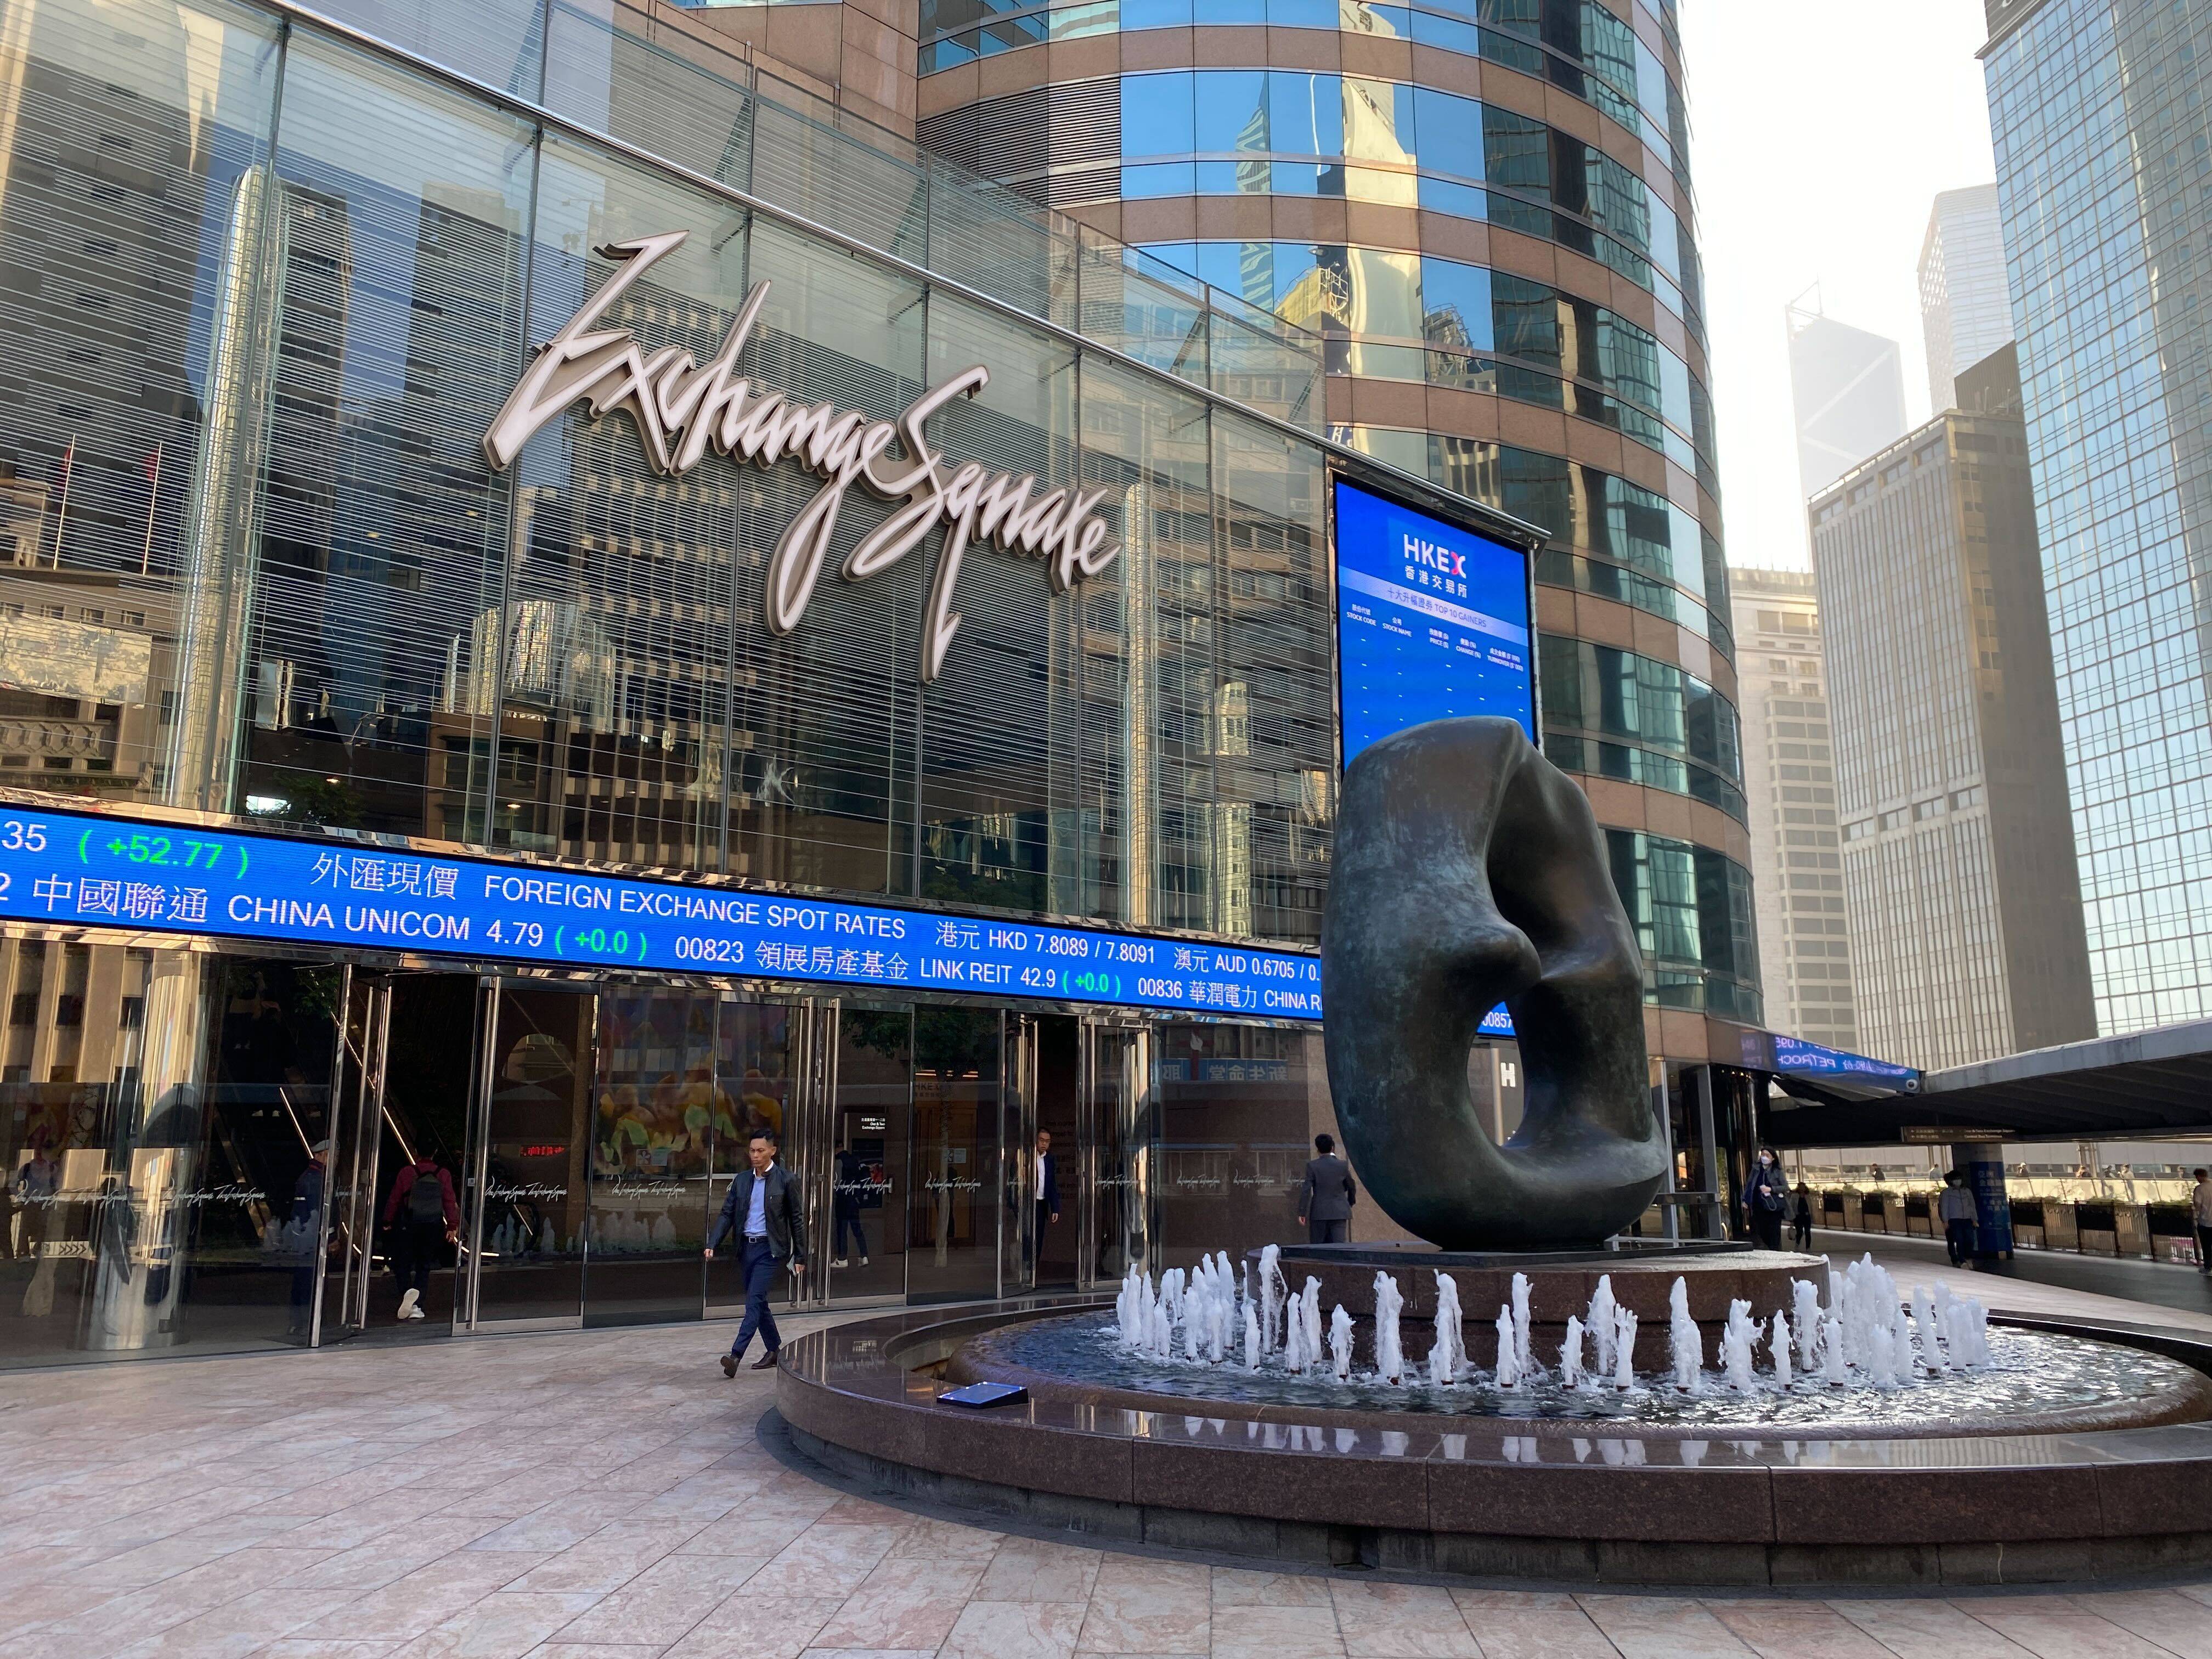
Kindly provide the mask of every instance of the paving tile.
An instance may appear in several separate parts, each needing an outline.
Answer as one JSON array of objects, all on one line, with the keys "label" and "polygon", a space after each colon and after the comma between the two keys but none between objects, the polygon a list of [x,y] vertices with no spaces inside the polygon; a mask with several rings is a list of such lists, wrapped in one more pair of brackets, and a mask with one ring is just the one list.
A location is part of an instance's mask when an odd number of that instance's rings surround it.
[{"label": "paving tile", "polygon": [[561,1642],[664,1647],[683,1637],[726,1599],[726,1593],[716,1587],[641,1590],[628,1586],[603,1598],[556,1634]]},{"label": "paving tile", "polygon": [[586,1593],[501,1593],[486,1597],[395,1650],[406,1659],[520,1659],[586,1611],[598,1598]]},{"label": "paving tile", "polygon": [[1578,1607],[1566,1610],[1489,1606],[1462,1609],[1486,1659],[1618,1659],[1619,1650]]},{"label": "paving tile", "polygon": [[912,1557],[887,1559],[867,1575],[845,1603],[813,1638],[817,1648],[856,1651],[934,1650],[948,1638],[983,1570],[981,1563],[951,1562]]},{"label": "paving tile", "polygon": [[1818,1602],[1749,1600],[1732,1601],[1707,1598],[1704,1605],[1739,1641],[1765,1659],[1891,1659],[1888,1649],[1835,1610]]},{"label": "paving tile", "polygon": [[1479,1659],[1480,1649],[1449,1590],[1439,1587],[1335,1579],[1329,1583],[1344,1651],[1354,1659]]},{"label": "paving tile", "polygon": [[971,1600],[967,1603],[940,1649],[939,1659],[1071,1659],[1083,1625],[1085,1607],[1069,1601],[994,1601]]},{"label": "paving tile", "polygon": [[2160,1590],[2130,1590],[2108,1593],[2077,1594],[2069,1599],[2086,1612],[2099,1615],[2135,1635],[2152,1642],[2182,1659],[2212,1659],[2212,1619],[2204,1604],[2185,1595]]},{"label": "paving tile", "polygon": [[1009,1538],[995,1552],[975,1590],[976,1598],[987,1601],[1087,1602],[1098,1577],[1103,1555],[1098,1551],[1019,1538]]},{"label": "paving tile", "polygon": [[1972,1603],[1969,1609],[1976,1618],[2040,1659],[2170,1659],[2164,1647],[2096,1614],[2039,1608],[2028,1601],[2013,1601],[1990,1600]]},{"label": "paving tile", "polygon": [[1656,1596],[1583,1595],[1577,1598],[1592,1622],[1626,1659],[1745,1659],[1749,1649],[1704,1606],[1692,1601]]},{"label": "paving tile", "polygon": [[1243,1606],[1214,1608],[1212,1622],[1212,1654],[1214,1659],[1341,1659],[1348,1650],[1339,1632],[1335,1609],[1330,1606]]},{"label": "paving tile", "polygon": [[1267,1607],[1333,1607],[1328,1578],[1295,1573],[1215,1567],[1211,1578],[1212,1606],[1217,1616],[1227,1608]]},{"label": "paving tile", "polygon": [[749,1583],[750,1589],[765,1595],[849,1595],[888,1553],[896,1537],[896,1529],[878,1526],[824,1526],[808,1528],[764,1565]]},{"label": "paving tile", "polygon": [[1082,1651],[1131,1655],[1208,1652],[1211,1644],[1211,1572],[1204,1566],[1109,1555],[1103,1564],[1078,1640]]},{"label": "paving tile", "polygon": [[667,1659],[797,1659],[842,1604],[843,1597],[797,1597],[760,1594],[750,1587],[727,1600],[668,1650]]},{"label": "paving tile", "polygon": [[1829,1597],[1826,1603],[1901,1659],[2025,1659],[2027,1651],[1950,1601],[1922,1598],[1867,1599]]}]

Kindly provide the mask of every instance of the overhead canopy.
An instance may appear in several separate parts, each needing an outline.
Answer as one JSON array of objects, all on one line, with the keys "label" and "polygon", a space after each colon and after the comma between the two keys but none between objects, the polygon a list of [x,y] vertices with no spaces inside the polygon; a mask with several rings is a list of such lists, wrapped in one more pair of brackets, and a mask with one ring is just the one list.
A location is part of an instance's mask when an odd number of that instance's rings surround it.
[{"label": "overhead canopy", "polygon": [[1817,1084],[1780,1074],[1764,1126],[1767,1137],[1781,1146],[1852,1146],[1899,1140],[1906,1127],[1993,1128],[2025,1139],[2069,1140],[2139,1138],[2212,1131],[2212,1019],[2046,1048],[1921,1075],[1917,1091],[1849,1101]]}]

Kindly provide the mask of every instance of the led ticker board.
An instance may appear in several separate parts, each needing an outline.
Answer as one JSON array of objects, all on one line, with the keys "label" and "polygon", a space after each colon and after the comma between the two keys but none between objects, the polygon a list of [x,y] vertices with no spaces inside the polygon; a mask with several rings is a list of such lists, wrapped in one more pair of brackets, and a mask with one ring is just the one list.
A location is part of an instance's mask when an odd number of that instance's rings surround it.
[{"label": "led ticker board", "polygon": [[255,940],[426,952],[476,960],[648,969],[1103,1003],[1204,1014],[1318,1020],[1322,1017],[1319,962],[1312,956],[1076,927],[1054,927],[655,880],[95,815],[0,807],[0,918]]},{"label": "led ticker board", "polygon": [[1339,480],[1334,486],[1340,726],[1345,764],[1380,738],[1431,720],[1489,714],[1515,718],[1535,738],[1528,558],[1516,549]]}]

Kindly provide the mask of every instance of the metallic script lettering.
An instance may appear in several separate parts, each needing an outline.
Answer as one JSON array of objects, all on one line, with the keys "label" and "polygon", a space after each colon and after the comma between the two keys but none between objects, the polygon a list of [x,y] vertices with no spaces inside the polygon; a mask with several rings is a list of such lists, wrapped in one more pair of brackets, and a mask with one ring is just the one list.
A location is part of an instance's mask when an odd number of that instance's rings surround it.
[{"label": "metallic script lettering", "polygon": [[584,306],[538,352],[483,440],[494,471],[511,465],[532,434],[581,400],[595,419],[619,409],[634,421],[654,472],[678,476],[699,464],[708,448],[766,468],[792,458],[824,482],[781,535],[768,566],[764,610],[769,631],[785,636],[801,622],[828,555],[842,504],[856,482],[878,498],[900,503],[845,556],[839,575],[854,582],[893,566],[940,525],[945,532],[931,586],[922,638],[921,681],[933,682],[963,617],[951,606],[963,552],[971,541],[988,538],[1010,555],[1043,560],[1053,592],[1062,592],[1106,568],[1120,550],[1094,513],[1106,489],[1059,489],[1037,495],[1037,477],[991,471],[975,463],[953,463],[928,444],[924,428],[931,414],[958,397],[974,397],[988,383],[988,370],[975,365],[926,392],[894,421],[877,420],[827,402],[805,405],[739,374],[735,368],[770,287],[764,279],[751,287],[718,353],[703,365],[675,346],[647,352],[629,331],[597,327],[601,317],[654,264],[682,245],[690,233],[677,231],[610,245],[599,252],[622,263]]}]

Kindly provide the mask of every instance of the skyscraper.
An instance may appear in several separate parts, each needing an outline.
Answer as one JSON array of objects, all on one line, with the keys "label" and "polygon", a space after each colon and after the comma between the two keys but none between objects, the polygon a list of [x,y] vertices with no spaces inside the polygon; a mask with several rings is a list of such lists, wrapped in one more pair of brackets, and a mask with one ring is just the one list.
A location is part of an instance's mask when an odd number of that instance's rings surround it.
[{"label": "skyscraper", "polygon": [[2212,271],[2204,185],[2212,119],[2203,100],[2212,58],[2212,7],[2201,0],[1990,0],[1984,59],[2063,742],[2100,1028],[2109,1034],[2212,1015],[2212,307],[2203,304]]},{"label": "skyscraper", "polygon": [[1810,572],[1734,568],[1729,574],[1742,700],[1744,769],[1765,1005],[1773,1027],[1822,1044],[1856,1050],[1859,1038],[1841,866],[1824,646],[1814,577]]},{"label": "skyscraper", "polygon": [[1868,456],[1905,434],[1906,422],[1898,343],[1794,305],[1787,310],[1789,355],[1802,494],[1809,499]]},{"label": "skyscraper", "polygon": [[[1329,430],[1372,455],[1525,517],[1553,532],[1537,572],[1546,753],[1585,780],[1649,961],[1654,1047],[1677,1059],[1732,1040],[1698,1018],[1756,1019],[1759,1007],[1736,708],[1680,54],[1672,5],[1656,0],[1549,0],[1496,9],[1418,0],[1413,8],[1324,0],[1133,0],[1063,33],[1060,12],[921,0],[920,142],[1158,258],[1127,267],[1127,315],[1159,319],[1159,362],[1180,362],[1198,282],[1323,334]],[[1249,689],[1252,722],[1270,718],[1258,683]]]},{"label": "skyscraper", "polygon": [[2021,422],[2005,389],[2009,349],[1961,378],[1979,412],[1948,411],[1854,468],[1810,503],[1815,568],[1830,665],[1844,881],[1863,1036],[1868,1051],[1933,1070],[2094,1036],[2082,923],[2065,809],[2065,781]]},{"label": "skyscraper", "polygon": [[1957,375],[2014,339],[2012,313],[2006,283],[2004,248],[1996,185],[1992,184],[1942,192],[1935,198],[1917,268],[1932,413],[1956,407],[1954,383]]}]

